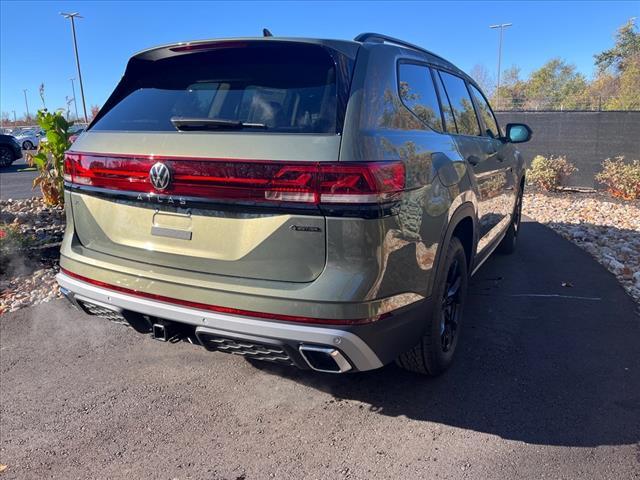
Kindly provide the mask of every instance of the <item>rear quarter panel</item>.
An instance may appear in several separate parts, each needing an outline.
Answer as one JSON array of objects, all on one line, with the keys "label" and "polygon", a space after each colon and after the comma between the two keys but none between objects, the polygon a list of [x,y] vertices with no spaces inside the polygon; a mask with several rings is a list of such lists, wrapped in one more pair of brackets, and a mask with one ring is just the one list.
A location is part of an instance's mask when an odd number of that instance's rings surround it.
[{"label": "rear quarter panel", "polygon": [[455,142],[450,136],[431,130],[416,118],[402,103],[399,97],[396,65],[401,58],[425,63],[424,57],[390,45],[365,45],[360,48],[355,68],[350,100],[348,104],[340,156],[340,161],[402,160],[405,164],[407,191],[399,208],[392,220],[387,220],[379,233],[378,277],[368,294],[373,297],[383,297],[404,292],[416,292],[428,297],[435,270],[436,259],[452,208],[464,201],[474,202],[475,196],[470,192],[465,161],[460,155]]}]

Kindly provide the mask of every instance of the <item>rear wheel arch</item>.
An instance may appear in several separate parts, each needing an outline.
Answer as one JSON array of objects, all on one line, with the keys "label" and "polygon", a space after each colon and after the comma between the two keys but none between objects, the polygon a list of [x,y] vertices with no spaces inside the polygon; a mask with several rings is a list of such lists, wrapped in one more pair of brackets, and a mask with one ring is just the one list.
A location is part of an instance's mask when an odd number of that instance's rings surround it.
[{"label": "rear wheel arch", "polygon": [[475,228],[472,216],[465,216],[458,222],[453,231],[451,237],[455,237],[459,239],[465,251],[465,255],[467,260],[467,267],[471,266],[475,250]]},{"label": "rear wheel arch", "polygon": [[449,221],[441,237],[436,258],[435,267],[430,279],[429,292],[433,292],[433,283],[438,272],[442,265],[448,249],[452,237],[455,237],[459,239],[463,246],[467,262],[467,268],[470,273],[474,262],[477,244],[477,227],[476,212],[474,206],[471,202],[466,202],[456,208]]}]

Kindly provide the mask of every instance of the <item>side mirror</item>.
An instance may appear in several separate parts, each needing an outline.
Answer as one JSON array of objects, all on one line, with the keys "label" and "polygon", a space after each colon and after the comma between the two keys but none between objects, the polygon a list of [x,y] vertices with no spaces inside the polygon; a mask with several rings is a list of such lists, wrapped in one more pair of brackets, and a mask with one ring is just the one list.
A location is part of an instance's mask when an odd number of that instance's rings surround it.
[{"label": "side mirror", "polygon": [[530,127],[525,124],[515,123],[510,123],[506,125],[506,140],[511,143],[521,143],[528,142],[532,138],[533,132]]}]

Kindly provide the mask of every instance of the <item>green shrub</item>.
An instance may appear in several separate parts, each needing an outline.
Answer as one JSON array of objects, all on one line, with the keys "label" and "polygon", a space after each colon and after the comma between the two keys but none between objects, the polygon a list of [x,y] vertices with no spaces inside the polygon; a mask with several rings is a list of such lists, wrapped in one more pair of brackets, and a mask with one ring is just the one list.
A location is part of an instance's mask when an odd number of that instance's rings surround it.
[{"label": "green shrub", "polygon": [[565,184],[567,178],[578,169],[563,156],[552,157],[545,157],[538,154],[533,160],[531,166],[527,171],[527,178],[529,182],[546,191],[555,191]]},{"label": "green shrub", "polygon": [[40,110],[37,114],[37,123],[46,132],[46,141],[40,141],[37,154],[26,157],[29,163],[36,166],[39,174],[33,181],[33,187],[39,186],[43,194],[44,200],[47,205],[54,206],[63,204],[64,200],[63,190],[64,186],[63,174],[64,160],[64,154],[71,146],[69,129],[74,122],[67,122],[60,112],[50,113],[45,110]]},{"label": "green shrub", "polygon": [[603,170],[595,176],[597,181],[607,186],[607,190],[613,195],[617,197],[629,200],[640,199],[640,160],[634,160],[630,163],[624,162],[624,157],[617,157],[613,159],[606,159],[602,164]]}]

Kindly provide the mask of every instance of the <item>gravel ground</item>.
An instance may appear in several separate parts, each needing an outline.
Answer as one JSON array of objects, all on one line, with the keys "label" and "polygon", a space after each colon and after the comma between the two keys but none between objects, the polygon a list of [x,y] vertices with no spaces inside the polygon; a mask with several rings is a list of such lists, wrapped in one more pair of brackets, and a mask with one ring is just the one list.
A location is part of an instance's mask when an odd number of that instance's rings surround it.
[{"label": "gravel ground", "polygon": [[34,199],[0,201],[0,225],[8,225],[17,230],[27,243],[26,247],[12,252],[4,259],[0,273],[0,314],[14,311],[27,306],[49,301],[60,296],[58,286],[54,278],[58,270],[58,249],[63,235],[65,222],[64,211],[59,208],[47,208],[39,197]]},{"label": "gravel ground", "polygon": [[625,289],[636,301],[640,304],[640,201],[620,201],[604,194],[564,193],[555,194],[534,192],[525,194],[523,209],[524,214],[547,226],[584,249],[616,276]]}]

